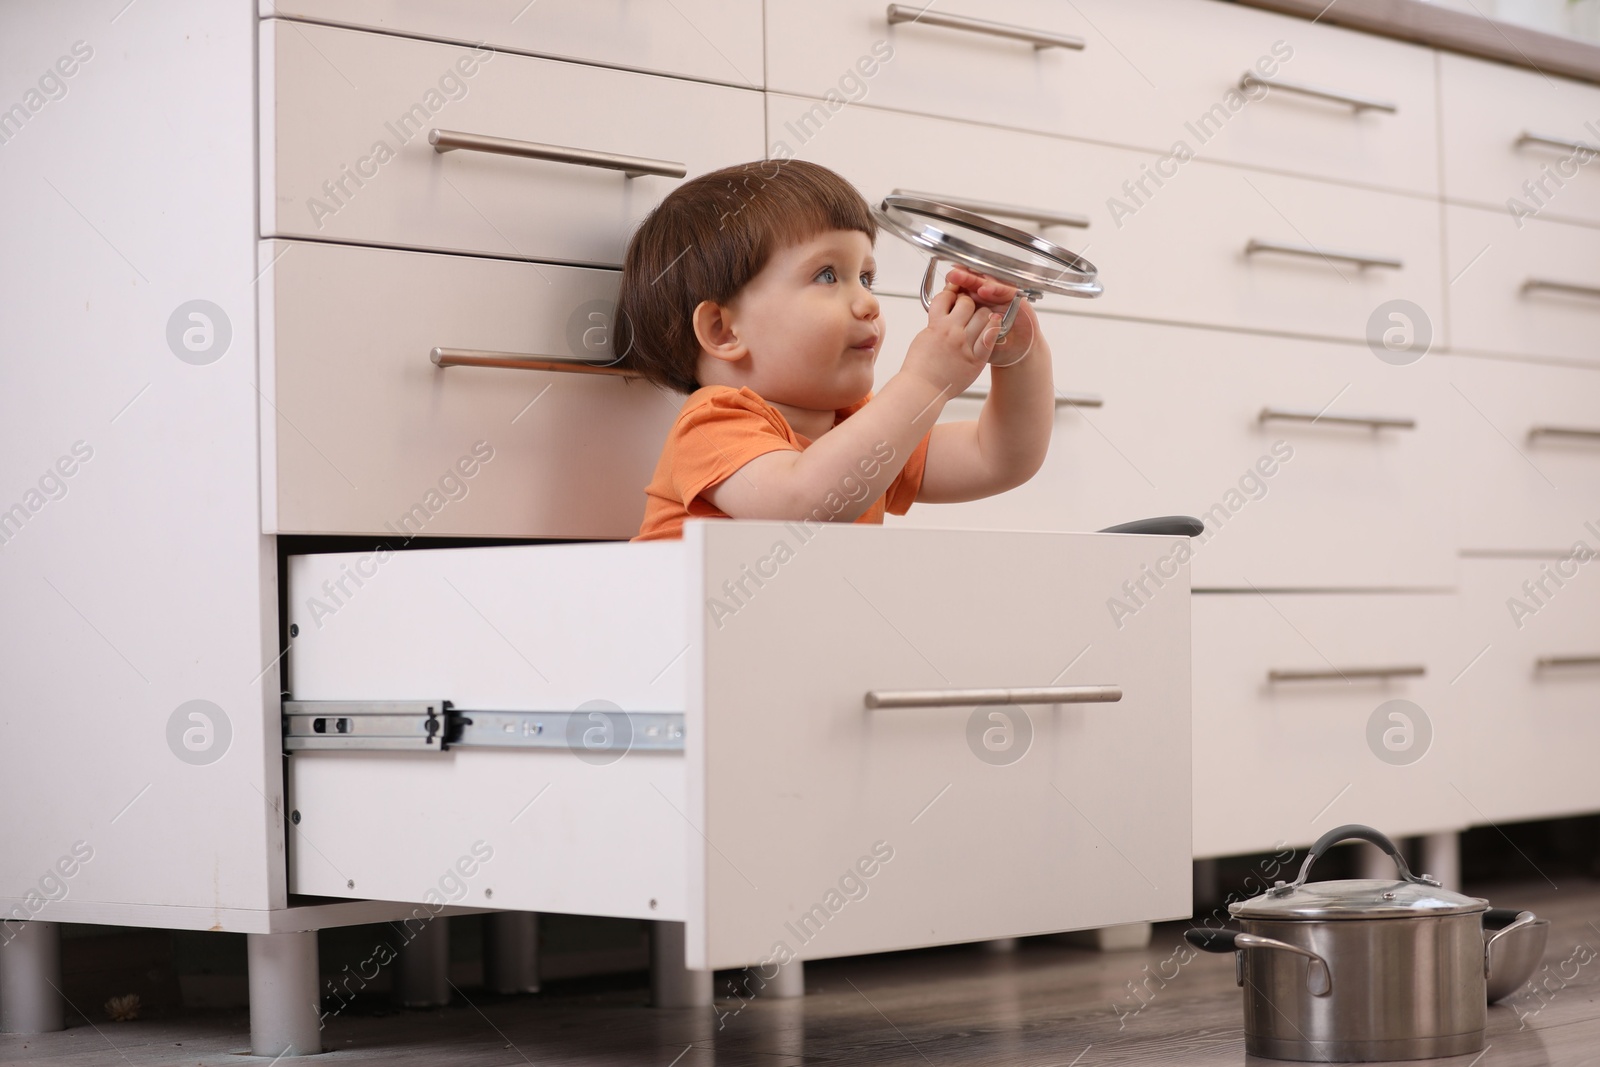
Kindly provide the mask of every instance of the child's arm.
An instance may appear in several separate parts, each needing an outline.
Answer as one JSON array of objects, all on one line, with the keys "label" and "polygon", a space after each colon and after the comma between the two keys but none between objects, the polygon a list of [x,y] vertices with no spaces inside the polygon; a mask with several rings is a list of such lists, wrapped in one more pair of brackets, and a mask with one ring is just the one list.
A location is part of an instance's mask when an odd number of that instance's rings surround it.
[{"label": "child's arm", "polygon": [[758,456],[704,494],[713,506],[733,518],[798,519],[814,513],[831,496],[847,501],[844,510],[828,509],[833,521],[853,522],[887,491],[940,413],[944,403],[968,387],[988,361],[998,331],[1000,316],[988,309],[979,309],[970,294],[947,288],[934,297],[929,308],[929,326],[914,338],[902,367],[864,407],[801,451],[781,450]]},{"label": "child's arm", "polygon": [[[984,403],[978,420],[941,424],[933,428],[924,475],[916,500],[921,503],[944,503],[966,501],[993,495],[1023,484],[1038,471],[1047,453],[1055,415],[1051,352],[1030,303],[1024,301],[997,352],[1024,351],[1028,355],[1013,365],[992,367],[990,395]],[[947,280],[974,296],[981,307],[1005,307],[1016,293],[1016,288],[959,267],[952,269]]]}]

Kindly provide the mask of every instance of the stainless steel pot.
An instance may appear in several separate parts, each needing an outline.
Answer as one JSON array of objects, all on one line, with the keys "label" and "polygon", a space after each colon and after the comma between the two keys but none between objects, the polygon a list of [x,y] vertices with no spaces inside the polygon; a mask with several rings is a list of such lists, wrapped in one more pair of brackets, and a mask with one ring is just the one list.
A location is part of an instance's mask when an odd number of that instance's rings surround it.
[{"label": "stainless steel pot", "polygon": [[[1482,1050],[1487,1019],[1486,983],[1493,946],[1484,938],[1483,917],[1489,902],[1446,890],[1430,877],[1413,875],[1393,842],[1374,828],[1349,824],[1327,832],[1313,845],[1296,880],[1229,907],[1242,932],[1191,930],[1186,935],[1192,944],[1211,952],[1235,952],[1237,981],[1245,990],[1246,1052],[1253,1055],[1298,1061],[1359,1062],[1454,1056]],[[1306,883],[1312,864],[1334,844],[1361,839],[1379,846],[1396,862],[1399,878],[1393,881],[1365,879]],[[1496,937],[1534,922],[1532,913],[1522,913]]]}]

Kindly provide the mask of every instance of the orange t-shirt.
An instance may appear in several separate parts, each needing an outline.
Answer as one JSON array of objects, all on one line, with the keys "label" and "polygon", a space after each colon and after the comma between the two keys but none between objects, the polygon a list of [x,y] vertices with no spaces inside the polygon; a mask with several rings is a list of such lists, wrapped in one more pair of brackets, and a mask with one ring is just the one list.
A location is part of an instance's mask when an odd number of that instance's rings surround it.
[{"label": "orange t-shirt", "polygon": [[[787,449],[801,452],[812,442],[795,432],[781,413],[749,388],[716,385],[700,388],[688,397],[667,437],[658,465],[646,491],[647,505],[641,528],[634,541],[680,539],[685,518],[730,518],[700,495],[728,478],[749,461],[765,453]],[[882,524],[885,512],[905,514],[915,499],[923,480],[929,436],[925,434],[888,488],[855,522]],[[836,412],[835,427],[871,400],[871,393],[864,399]],[[883,455],[869,462],[887,461]],[[844,498],[847,487],[841,487],[840,498]]]}]

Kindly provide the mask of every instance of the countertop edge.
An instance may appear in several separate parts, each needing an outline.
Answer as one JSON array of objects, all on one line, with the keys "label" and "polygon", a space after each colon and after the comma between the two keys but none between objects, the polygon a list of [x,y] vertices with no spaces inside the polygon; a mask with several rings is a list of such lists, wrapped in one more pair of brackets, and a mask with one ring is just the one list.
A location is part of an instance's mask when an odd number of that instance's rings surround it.
[{"label": "countertop edge", "polygon": [[1231,0],[1242,5],[1293,15],[1526,68],[1600,85],[1600,44],[1585,42],[1414,0],[1309,0]]}]

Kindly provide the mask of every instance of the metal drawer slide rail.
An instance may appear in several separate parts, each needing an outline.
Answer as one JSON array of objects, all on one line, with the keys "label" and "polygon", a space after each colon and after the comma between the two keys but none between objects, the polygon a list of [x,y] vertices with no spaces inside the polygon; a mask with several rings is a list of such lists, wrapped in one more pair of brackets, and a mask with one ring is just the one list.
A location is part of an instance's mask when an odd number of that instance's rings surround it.
[{"label": "metal drawer slide rail", "polygon": [[537,749],[682,751],[684,747],[684,715],[680,712],[629,712],[609,703],[568,711],[481,711],[455,708],[449,700],[384,701],[283,701],[283,747],[287,752],[313,750],[443,752],[457,748],[532,748]]}]

